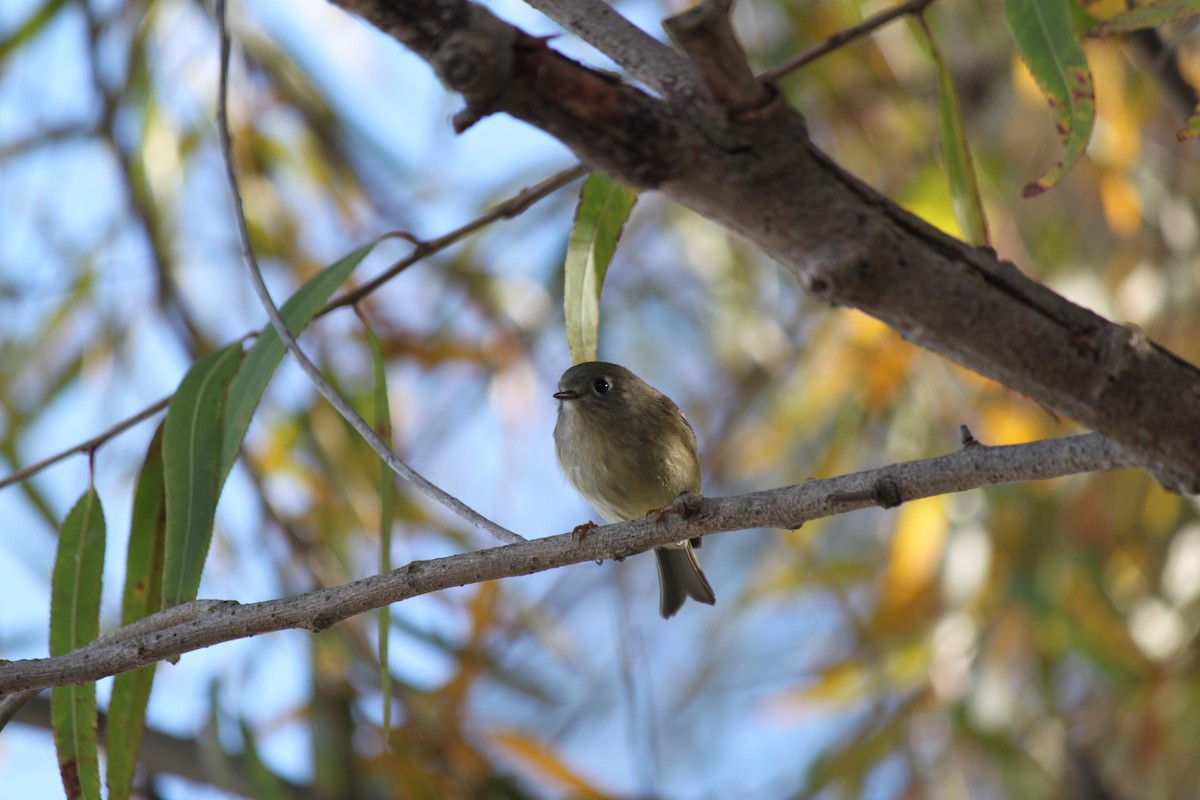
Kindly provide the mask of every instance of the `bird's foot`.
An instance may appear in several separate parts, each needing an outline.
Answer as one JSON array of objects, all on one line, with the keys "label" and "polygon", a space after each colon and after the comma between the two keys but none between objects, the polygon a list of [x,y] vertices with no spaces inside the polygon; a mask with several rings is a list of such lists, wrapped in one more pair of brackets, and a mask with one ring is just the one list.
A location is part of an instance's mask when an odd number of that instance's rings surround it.
[{"label": "bird's foot", "polygon": [[587,523],[581,524],[575,527],[572,532],[572,535],[576,542],[580,542],[584,540],[589,532],[599,527],[597,524],[592,521],[588,521]]},{"label": "bird's foot", "polygon": [[679,494],[672,503],[662,507],[648,511],[646,517],[654,515],[658,524],[662,524],[668,515],[678,516],[681,520],[687,520],[694,516],[700,510],[702,503],[702,497],[685,491]]}]

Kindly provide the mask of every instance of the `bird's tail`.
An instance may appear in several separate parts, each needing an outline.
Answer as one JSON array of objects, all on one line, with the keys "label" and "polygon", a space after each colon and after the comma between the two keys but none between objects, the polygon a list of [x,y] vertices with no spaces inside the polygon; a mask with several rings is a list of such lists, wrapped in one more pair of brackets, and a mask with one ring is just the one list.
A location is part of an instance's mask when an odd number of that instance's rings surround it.
[{"label": "bird's tail", "polygon": [[688,596],[707,605],[715,605],[715,595],[712,588],[704,574],[691,544],[685,541],[679,544],[661,548],[655,550],[660,586],[660,613],[664,619],[672,617],[682,606]]}]

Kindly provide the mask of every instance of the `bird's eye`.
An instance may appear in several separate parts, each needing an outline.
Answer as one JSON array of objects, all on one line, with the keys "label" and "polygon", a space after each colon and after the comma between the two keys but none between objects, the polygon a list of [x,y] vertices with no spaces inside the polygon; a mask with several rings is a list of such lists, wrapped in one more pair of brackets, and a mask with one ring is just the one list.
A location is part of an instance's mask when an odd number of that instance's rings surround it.
[{"label": "bird's eye", "polygon": [[600,394],[606,393],[611,389],[611,385],[607,379],[603,378],[598,378],[593,385],[596,392]]}]

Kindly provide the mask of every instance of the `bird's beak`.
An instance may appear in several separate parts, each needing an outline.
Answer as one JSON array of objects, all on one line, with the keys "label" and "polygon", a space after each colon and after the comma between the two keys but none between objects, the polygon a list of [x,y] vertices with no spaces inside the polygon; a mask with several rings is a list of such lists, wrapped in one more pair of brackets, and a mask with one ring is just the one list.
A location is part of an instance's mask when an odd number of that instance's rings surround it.
[{"label": "bird's beak", "polygon": [[554,393],[553,397],[561,401],[564,400],[574,400],[579,398],[581,396],[576,391],[570,390],[564,390]]}]

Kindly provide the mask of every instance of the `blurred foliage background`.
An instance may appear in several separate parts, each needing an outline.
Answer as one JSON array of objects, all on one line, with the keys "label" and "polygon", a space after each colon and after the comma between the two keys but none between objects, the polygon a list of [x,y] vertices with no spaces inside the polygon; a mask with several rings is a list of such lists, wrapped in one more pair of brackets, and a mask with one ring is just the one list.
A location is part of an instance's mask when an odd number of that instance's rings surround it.
[{"label": "blurred foliage background", "polygon": [[[710,536],[700,554],[720,599],[714,610],[691,604],[672,622],[659,620],[649,560],[587,566],[427,596],[392,608],[393,731],[384,737],[374,617],[357,618],[316,636],[293,632],[219,646],[160,667],[148,722],[188,754],[154,761],[139,781],[147,797],[558,797],[1189,798],[1199,784],[1200,507],[1134,471],[964,493],[820,522],[796,532],[759,531]],[[0,467],[6,473],[91,437],[171,392],[193,360],[264,322],[240,263],[214,133],[217,41],[209,3],[23,0],[0,9]],[[603,290],[600,356],[627,365],[677,400],[697,427],[708,495],[756,490],[951,451],[962,423],[987,445],[1064,435],[1076,428],[1015,394],[911,346],[871,318],[808,301],[789,272],[694,213],[647,192],[638,201]],[[234,144],[254,245],[278,299],[365,240],[393,229],[432,239],[573,162],[564,147],[510,120],[491,117],[457,138],[448,124],[457,104],[400,45],[324,3],[246,0],[230,10],[237,51],[230,102]],[[1189,26],[1085,45],[1096,80],[1099,118],[1087,158],[1051,193],[1022,201],[1022,191],[1061,151],[1048,107],[1016,57],[999,1],[934,2],[927,19],[953,74],[997,252],[1075,302],[1137,327],[1187,361],[1200,362],[1198,145],[1176,141],[1200,78],[1200,50]],[[579,182],[403,272],[360,305],[384,345],[397,451],[441,486],[502,524],[531,537],[567,531],[591,514],[557,474],[550,437],[557,377],[569,363],[562,324],[562,260]],[[251,601],[342,583],[377,571],[377,461],[292,366],[273,381],[224,496],[201,596]],[[939,227],[957,234],[940,152],[933,69],[913,23],[901,20],[781,80],[807,118],[815,141],[850,171]],[[55,530],[87,482],[88,459],[80,456],[0,491],[0,656],[43,656]],[[756,68],[768,69],[885,6],[853,0],[741,1],[734,22]],[[95,452],[95,478],[109,517],[105,628],[116,623],[132,483],[154,425],[145,422]],[[370,359],[360,319],[346,309],[317,321],[301,341],[345,394],[370,407]],[[490,546],[492,542],[400,486],[394,562]],[[60,791],[51,738],[37,727],[36,706],[0,736],[0,783],[39,797]],[[682,4],[638,1],[617,6],[648,31]],[[533,33],[554,33],[554,23],[508,0],[488,5]],[[407,253],[407,244],[387,242],[355,274],[360,282]],[[566,36],[553,46],[603,67],[604,59]]]}]

